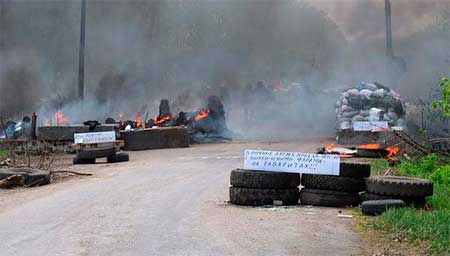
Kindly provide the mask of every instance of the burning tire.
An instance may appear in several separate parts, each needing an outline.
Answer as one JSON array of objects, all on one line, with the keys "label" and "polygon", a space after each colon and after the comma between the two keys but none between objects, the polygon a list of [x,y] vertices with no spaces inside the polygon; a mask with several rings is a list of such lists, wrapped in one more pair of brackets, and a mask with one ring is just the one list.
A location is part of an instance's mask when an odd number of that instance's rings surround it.
[{"label": "burning tire", "polygon": [[365,186],[365,183],[363,179],[360,179],[345,177],[326,175],[302,174],[301,184],[306,188],[337,191],[347,192],[351,192],[356,193],[364,190]]},{"label": "burning tire", "polygon": [[299,198],[299,188],[281,189],[266,189],[252,188],[230,187],[229,191],[230,203],[238,205],[251,206],[255,206],[272,205],[276,204],[278,205],[277,201],[283,205],[294,205],[298,204]]},{"label": "burning tire", "polygon": [[341,162],[340,165],[340,176],[344,177],[359,178],[364,178],[369,177],[371,172],[371,168],[370,164],[365,163],[345,162]]},{"label": "burning tire", "polygon": [[360,193],[360,201],[362,202],[376,200],[381,200],[398,199],[403,200],[406,204],[415,206],[420,207],[424,206],[426,203],[426,199],[423,197],[406,197],[390,196],[374,194],[369,193],[365,192],[361,192],[363,193]]},{"label": "burning tire", "polygon": [[74,165],[89,164],[95,164],[96,160],[95,158],[85,159],[83,159],[76,157],[73,159],[73,163]]},{"label": "burning tire", "polygon": [[231,185],[235,187],[248,188],[285,189],[292,188],[297,188],[300,184],[300,174],[296,173],[290,173],[270,172],[249,170],[238,169],[231,171],[230,181]]},{"label": "burning tire", "polygon": [[110,163],[114,163],[125,162],[129,161],[129,155],[125,153],[118,153],[118,154],[111,156],[107,157],[107,162]]},{"label": "burning tire", "polygon": [[313,189],[305,188],[300,191],[300,204],[304,205],[327,206],[334,207],[355,206],[359,204],[359,195],[354,193],[350,193],[337,191],[325,190]]},{"label": "burning tire", "polygon": [[116,154],[116,149],[113,147],[109,148],[94,149],[84,150],[77,150],[76,155],[77,158],[80,159],[91,159],[108,157]]},{"label": "burning tire", "polygon": [[406,205],[404,201],[403,200],[395,199],[389,199],[387,200],[378,200],[366,201],[361,204],[362,213],[365,215],[379,215],[388,210],[388,209],[395,208],[405,207]]},{"label": "burning tire", "polygon": [[368,192],[374,194],[394,196],[405,197],[425,197],[433,195],[433,183],[429,180],[413,178],[409,177],[391,176],[387,176],[383,177],[380,176],[370,177],[371,178],[366,179],[366,187]]}]

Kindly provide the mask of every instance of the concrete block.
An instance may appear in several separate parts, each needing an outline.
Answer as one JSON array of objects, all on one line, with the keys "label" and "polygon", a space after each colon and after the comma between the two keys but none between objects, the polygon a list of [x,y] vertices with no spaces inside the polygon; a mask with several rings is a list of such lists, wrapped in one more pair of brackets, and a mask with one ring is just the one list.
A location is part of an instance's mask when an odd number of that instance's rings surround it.
[{"label": "concrete block", "polygon": [[46,126],[38,127],[38,139],[48,141],[73,141],[75,132],[76,133],[99,132],[110,131],[114,131],[117,125],[111,124],[104,124],[106,125],[97,126],[93,131],[89,131],[89,127],[84,125],[57,126]]},{"label": "concrete block", "polygon": [[189,147],[189,138],[187,128],[182,126],[177,127],[167,127],[155,128],[133,131],[121,131],[121,136],[125,143],[124,149],[133,151],[140,150],[170,148]]}]

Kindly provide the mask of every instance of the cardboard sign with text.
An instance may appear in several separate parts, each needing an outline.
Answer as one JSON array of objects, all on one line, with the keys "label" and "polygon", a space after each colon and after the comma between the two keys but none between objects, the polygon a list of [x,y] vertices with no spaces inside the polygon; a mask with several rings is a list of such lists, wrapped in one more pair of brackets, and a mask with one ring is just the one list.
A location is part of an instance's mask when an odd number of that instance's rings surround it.
[{"label": "cardboard sign with text", "polygon": [[106,132],[102,132],[82,133],[75,133],[74,135],[74,139],[75,143],[84,144],[92,144],[110,142],[115,142],[116,138],[115,133],[114,131],[110,131]]},{"label": "cardboard sign with text", "polygon": [[244,163],[244,169],[251,170],[298,173],[316,174],[325,175],[339,175],[340,160],[339,156],[333,155],[327,155],[293,152],[273,151],[253,150],[245,150]]}]

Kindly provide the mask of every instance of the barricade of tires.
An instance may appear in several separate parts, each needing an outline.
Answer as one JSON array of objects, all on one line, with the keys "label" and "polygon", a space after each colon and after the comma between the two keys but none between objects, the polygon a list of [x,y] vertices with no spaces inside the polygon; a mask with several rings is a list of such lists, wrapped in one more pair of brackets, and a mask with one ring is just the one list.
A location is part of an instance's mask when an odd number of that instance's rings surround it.
[{"label": "barricade of tires", "polygon": [[273,172],[259,171],[236,169],[231,172],[230,180],[231,186],[229,189],[229,193],[230,203],[238,205],[251,206],[276,205],[294,205],[298,204],[299,198],[299,194],[300,174],[296,173],[289,173]]},{"label": "barricade of tires", "polygon": [[366,191],[360,194],[362,213],[368,215],[378,215],[390,208],[397,207],[402,207],[408,205],[419,207],[424,206],[426,201],[425,198],[433,195],[433,183],[429,180],[408,177],[394,176],[374,176],[366,179]]},{"label": "barricade of tires", "polygon": [[370,176],[370,165],[362,163],[352,163],[342,162],[340,165],[340,176],[308,174],[302,174],[301,183],[304,187],[300,192],[300,204],[306,205],[340,207],[347,206],[357,206],[360,202],[359,193],[365,190],[365,178]]},{"label": "barricade of tires", "polygon": [[107,162],[110,163],[116,163],[129,161],[129,155],[125,153],[117,153],[115,147],[110,147],[112,148],[104,148],[84,150],[78,150],[76,151],[76,155],[73,160],[73,164],[95,164],[97,158],[107,158]]}]

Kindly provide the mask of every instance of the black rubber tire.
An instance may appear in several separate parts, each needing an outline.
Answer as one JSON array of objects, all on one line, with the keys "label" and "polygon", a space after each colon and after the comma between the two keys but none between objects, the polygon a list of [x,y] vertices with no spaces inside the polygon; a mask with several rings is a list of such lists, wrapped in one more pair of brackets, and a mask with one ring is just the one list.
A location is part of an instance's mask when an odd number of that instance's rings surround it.
[{"label": "black rubber tire", "polygon": [[341,162],[340,165],[340,176],[344,177],[357,178],[365,178],[370,176],[371,170],[371,165],[366,163],[346,162]]},{"label": "black rubber tire", "polygon": [[29,186],[37,186],[46,185],[50,183],[51,181],[51,177],[49,172],[41,170],[29,168],[7,168],[5,169],[0,169],[0,180],[6,178],[10,176],[20,174],[18,175],[23,175],[24,179],[24,185]]},{"label": "black rubber tire", "polygon": [[125,153],[119,153],[112,156],[107,157],[107,162],[110,163],[114,163],[125,162],[129,161],[129,155]]},{"label": "black rubber tire", "polygon": [[428,180],[409,177],[393,176],[374,176],[366,179],[366,188],[368,192],[374,194],[395,196],[408,197],[425,197],[433,195],[433,183]]},{"label": "black rubber tire", "polygon": [[281,201],[283,205],[294,205],[298,204],[299,198],[299,188],[279,189],[268,189],[246,188],[235,187],[231,186],[229,190],[230,203],[238,205],[250,206],[254,206],[273,205],[275,201]]},{"label": "black rubber tire", "polygon": [[78,150],[76,153],[77,158],[82,159],[102,158],[111,156],[116,154],[116,149],[114,148],[105,148],[101,149],[96,149],[82,150]]},{"label": "black rubber tire", "polygon": [[336,176],[328,175],[303,174],[302,173],[301,183],[304,187],[313,189],[317,189],[337,191],[355,193],[362,191],[364,191],[365,187],[365,181],[362,179],[353,178]]},{"label": "black rubber tire", "polygon": [[230,181],[231,185],[236,187],[247,188],[257,188],[276,189],[297,188],[300,184],[300,174],[298,173],[267,172],[263,171],[245,170],[241,169],[231,170]]},{"label": "black rubber tire", "polygon": [[75,165],[90,164],[94,164],[96,163],[96,159],[95,158],[87,159],[81,159],[77,157],[73,158],[73,164]]},{"label": "black rubber tire", "polygon": [[334,207],[355,206],[359,205],[359,195],[355,193],[351,193],[336,191],[324,190],[304,188],[300,192],[300,203],[303,205],[326,206]]},{"label": "black rubber tire", "polygon": [[408,205],[410,205],[418,207],[423,207],[426,203],[426,198],[424,197],[408,197],[390,196],[384,195],[372,194],[367,192],[364,192],[360,193],[360,201],[362,202],[374,200],[379,200],[398,199],[402,200]]},{"label": "black rubber tire", "polygon": [[386,200],[374,200],[366,201],[361,204],[362,213],[365,215],[379,215],[392,208],[396,208],[405,207],[406,203],[402,200],[398,199],[388,199]]}]

